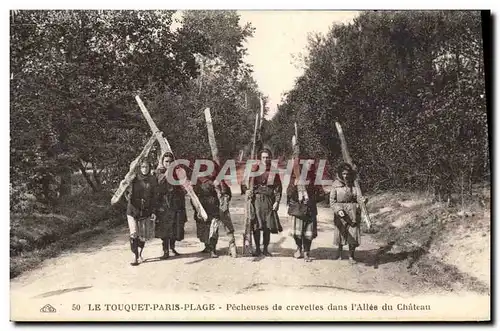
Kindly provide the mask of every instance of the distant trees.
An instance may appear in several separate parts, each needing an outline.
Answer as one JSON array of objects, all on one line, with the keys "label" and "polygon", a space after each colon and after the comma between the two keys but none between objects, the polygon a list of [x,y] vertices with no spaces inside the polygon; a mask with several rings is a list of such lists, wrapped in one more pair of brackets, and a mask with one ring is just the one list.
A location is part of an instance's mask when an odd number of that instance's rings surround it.
[{"label": "distant trees", "polygon": [[[205,107],[212,107],[219,148],[225,156],[237,153],[240,146],[251,138],[252,122],[244,105],[245,93],[259,95],[256,84],[251,78],[251,69],[243,60],[245,39],[252,36],[253,30],[250,25],[242,28],[238,25],[239,18],[235,11],[196,11],[184,13],[182,25],[178,28],[173,27],[173,11],[16,11],[11,13],[10,29],[11,73],[10,144],[12,192],[31,192],[41,201],[48,203],[69,192],[71,173],[80,170],[93,191],[101,190],[104,182],[114,188],[150,135],[149,129],[139,112],[133,96],[139,94],[172,145],[177,155],[195,155],[208,146],[202,114]],[[91,165],[91,172],[85,169]]]},{"label": "distant trees", "polygon": [[326,36],[316,36],[310,39],[305,73],[296,81],[294,89],[289,92],[277,115],[271,120],[272,138],[276,145],[287,146],[293,133],[293,122],[298,121],[301,131],[301,141],[305,148],[319,157],[325,157],[335,163],[341,159],[340,146],[333,121],[342,122],[353,158],[362,171],[363,180],[371,189],[403,188],[431,188],[442,193],[461,186],[470,187],[473,182],[486,178],[489,174],[488,133],[483,56],[483,44],[480,12],[468,11],[424,11],[390,12],[364,12],[349,25],[335,25]]}]

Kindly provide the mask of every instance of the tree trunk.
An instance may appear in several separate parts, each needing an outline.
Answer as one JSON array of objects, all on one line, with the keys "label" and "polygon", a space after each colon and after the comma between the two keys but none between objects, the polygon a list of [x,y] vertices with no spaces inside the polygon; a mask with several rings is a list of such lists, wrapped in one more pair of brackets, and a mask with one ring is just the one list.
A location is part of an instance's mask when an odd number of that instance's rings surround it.
[{"label": "tree trunk", "polygon": [[60,197],[71,195],[72,184],[71,181],[71,175],[72,169],[70,168],[66,168],[61,172],[60,176],[60,180],[59,191]]},{"label": "tree trunk", "polygon": [[97,167],[95,162],[92,162],[93,173],[93,177],[95,182],[95,186],[98,192],[102,190],[102,185],[100,177],[100,175],[98,172]]},{"label": "tree trunk", "polygon": [[461,171],[461,209],[463,212],[464,208],[464,174],[465,176],[464,171]]},{"label": "tree trunk", "polygon": [[474,166],[473,163],[470,167],[469,178],[468,185],[468,189],[469,197],[472,197],[473,195],[473,182],[474,170]]},{"label": "tree trunk", "polygon": [[487,132],[485,136],[484,148],[483,155],[484,160],[483,165],[484,172],[483,173],[483,178],[490,178],[490,159],[489,154],[490,156],[489,149],[489,132]]},{"label": "tree trunk", "polygon": [[48,204],[52,203],[52,197],[50,193],[50,185],[51,179],[49,175],[44,175],[42,178],[41,185],[42,183],[42,193],[45,201],[44,202]]},{"label": "tree trunk", "polygon": [[457,66],[456,70],[457,86],[458,90],[458,94],[459,96],[461,91],[460,82],[460,51],[458,45],[455,50],[455,54],[456,66]]}]

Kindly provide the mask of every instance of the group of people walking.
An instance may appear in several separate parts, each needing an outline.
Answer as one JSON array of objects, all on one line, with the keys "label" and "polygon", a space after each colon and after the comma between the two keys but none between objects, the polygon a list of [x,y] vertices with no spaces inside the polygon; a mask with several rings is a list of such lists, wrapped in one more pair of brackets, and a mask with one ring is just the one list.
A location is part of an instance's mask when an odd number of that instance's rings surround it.
[{"label": "group of people walking", "polygon": [[[159,259],[165,260],[169,258],[170,252],[174,255],[180,255],[176,249],[176,242],[184,239],[184,228],[187,221],[185,190],[182,185],[175,185],[168,181],[167,175],[171,174],[174,180],[179,181],[174,167],[180,167],[173,165],[174,158],[172,153],[166,152],[161,158],[157,168],[152,174],[150,162],[146,159],[142,161],[137,174],[130,186],[127,196],[127,216],[130,234],[130,248],[134,255],[131,264],[135,266],[143,262],[142,252],[148,239],[161,238],[163,253]],[[216,173],[200,178],[193,188],[209,219],[216,222],[208,222],[201,217],[193,206],[198,238],[205,246],[203,252],[214,258],[218,257],[216,253],[216,248],[219,233],[218,228],[210,229],[220,222],[225,226],[229,239],[229,250],[232,256],[236,256],[236,248],[234,234],[234,228],[229,213],[229,203],[232,196],[230,188],[225,182],[216,183]]]},{"label": "group of people walking", "polygon": [[[166,153],[161,157],[158,167],[152,172],[150,163],[146,160],[142,162],[127,194],[127,217],[130,233],[130,246],[134,256],[131,264],[135,266],[143,261],[142,252],[147,240],[155,237],[161,239],[163,252],[160,259],[168,259],[170,254],[179,255],[176,249],[176,242],[184,240],[184,228],[187,218],[185,197],[186,192],[181,185],[173,185],[167,179],[167,173],[173,165],[174,158],[171,153]],[[253,256],[272,256],[269,247],[271,234],[283,231],[278,214],[283,189],[280,176],[271,170],[271,150],[263,149],[260,154],[260,160],[265,166],[265,170],[260,176],[253,178],[252,184],[245,193],[251,207],[247,213],[255,245]],[[202,252],[213,258],[218,257],[216,250],[219,234],[219,224],[223,224],[227,231],[230,256],[237,257],[233,225],[229,212],[229,206],[232,196],[231,188],[223,181],[217,182],[217,168],[213,173],[197,180],[193,188],[209,219],[203,219],[193,207],[198,239],[205,245]],[[343,246],[349,247],[349,261],[355,262],[355,250],[360,244],[360,223],[361,215],[357,193],[354,187],[355,172],[349,164],[341,163],[336,170],[337,177],[332,186],[330,193],[330,206],[333,212],[334,234],[333,243],[338,249],[338,255],[333,258],[341,259]],[[309,169],[307,175],[308,185],[301,185],[293,173],[286,191],[286,199],[289,217],[296,246],[294,257],[308,262],[312,260],[310,252],[312,242],[317,236],[317,203],[321,202],[325,196],[321,186],[315,185],[315,170],[313,164]],[[175,171],[171,171],[175,178]]]}]

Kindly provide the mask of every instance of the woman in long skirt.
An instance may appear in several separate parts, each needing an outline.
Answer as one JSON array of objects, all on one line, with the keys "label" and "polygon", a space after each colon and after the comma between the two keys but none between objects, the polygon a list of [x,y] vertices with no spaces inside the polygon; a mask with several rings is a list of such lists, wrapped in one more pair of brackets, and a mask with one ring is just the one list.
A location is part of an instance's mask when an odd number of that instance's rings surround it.
[{"label": "woman in long skirt", "polygon": [[175,185],[168,180],[168,176],[171,175],[173,180],[177,180],[175,172],[175,169],[170,169],[173,164],[173,154],[167,152],[161,157],[160,164],[157,170],[158,186],[158,221],[155,233],[156,237],[162,239],[163,254],[159,259],[167,259],[169,256],[169,248],[175,256],[180,254],[175,250],[175,242],[180,241],[184,239],[184,229],[187,219],[185,201],[185,190],[179,185]]},{"label": "woman in long skirt", "polygon": [[[270,233],[277,234],[283,230],[277,213],[282,194],[282,185],[280,176],[271,169],[271,159],[272,155],[270,149],[263,149],[260,153],[261,164],[265,166],[265,171],[260,175],[253,178],[253,189],[246,192],[247,198],[251,201],[254,211],[250,211],[251,224],[256,248],[252,256],[258,256],[262,255],[271,257],[272,255],[269,251],[268,247],[270,243]],[[260,249],[260,245],[261,231],[263,235],[263,250]],[[258,166],[254,166],[251,171],[256,171]]]},{"label": "woman in long skirt", "polygon": [[330,194],[330,206],[334,213],[334,235],[333,242],[338,248],[338,255],[335,259],[342,259],[342,250],[344,245],[349,246],[349,259],[351,263],[356,263],[355,258],[355,249],[361,244],[361,233],[360,229],[361,215],[361,211],[358,200],[363,197],[358,197],[357,192],[354,186],[355,172],[349,164],[345,163],[341,163],[337,168],[337,178],[334,182]]},{"label": "woman in long skirt", "polygon": [[142,254],[146,241],[154,237],[154,222],[156,218],[155,212],[157,197],[156,199],[157,185],[156,178],[150,173],[151,165],[147,160],[143,160],[140,165],[138,172],[131,184],[128,197],[127,212],[127,219],[129,227],[130,237],[130,246],[131,250],[134,254],[134,258],[131,263],[134,267],[143,261]]},{"label": "woman in long skirt", "polygon": [[[317,237],[317,204],[321,199],[322,186],[315,186],[315,169],[313,164],[310,164],[305,180],[310,182],[306,185],[301,185],[296,176],[292,173],[287,191],[287,204],[289,207],[289,216],[292,226],[292,235],[296,244],[296,250],[294,257],[298,259],[303,258],[307,262],[312,261],[310,254],[311,245],[313,240]],[[299,217],[290,214],[291,208],[294,204],[303,204],[307,206],[307,211],[306,215]],[[302,172],[301,166],[299,174]]]}]

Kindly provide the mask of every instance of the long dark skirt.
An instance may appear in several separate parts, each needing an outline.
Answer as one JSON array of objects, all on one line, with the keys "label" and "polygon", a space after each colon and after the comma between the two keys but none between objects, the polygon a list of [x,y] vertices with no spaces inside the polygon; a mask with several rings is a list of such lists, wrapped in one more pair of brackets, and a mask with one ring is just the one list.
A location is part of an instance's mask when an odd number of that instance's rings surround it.
[{"label": "long dark skirt", "polygon": [[155,224],[151,217],[141,218],[134,218],[133,216],[127,215],[127,219],[131,236],[140,238],[143,241],[147,241],[155,237]]},{"label": "long dark skirt", "polygon": [[253,230],[260,230],[269,229],[271,233],[275,233],[276,234],[283,231],[277,212],[272,209],[274,201],[270,196],[263,194],[255,194],[254,209],[255,213],[253,218],[252,225]]},{"label": "long dark skirt", "polygon": [[155,237],[158,238],[172,239],[176,241],[180,241],[184,239],[184,228],[187,218],[185,210],[179,210],[177,211],[166,211],[162,213],[158,216],[159,220],[155,230]]},{"label": "long dark skirt", "polygon": [[296,239],[300,239],[304,238],[310,240],[314,240],[317,236],[317,219],[315,215],[309,220],[303,220],[293,216],[289,216],[292,226],[292,236]]}]

